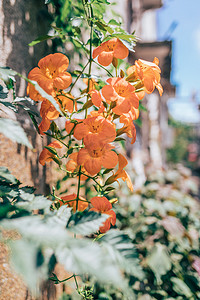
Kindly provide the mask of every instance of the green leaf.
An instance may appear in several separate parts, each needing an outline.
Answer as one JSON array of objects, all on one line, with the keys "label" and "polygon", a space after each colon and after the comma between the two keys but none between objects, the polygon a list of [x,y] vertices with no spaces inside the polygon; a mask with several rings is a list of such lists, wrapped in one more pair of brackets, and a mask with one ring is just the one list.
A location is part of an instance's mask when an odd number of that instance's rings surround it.
[{"label": "green leaf", "polygon": [[40,133],[37,121],[34,115],[30,112],[28,112],[28,113],[30,117],[37,132],[40,134]]},{"label": "green leaf", "polygon": [[7,107],[8,108],[12,109],[13,111],[17,112],[17,110],[16,106],[11,103],[7,101],[0,101],[0,105],[1,104]]},{"label": "green leaf", "polygon": [[1,79],[5,82],[9,82],[10,79],[14,81],[15,81],[15,80],[14,76],[17,75],[17,72],[13,70],[8,67],[0,67],[0,79]]},{"label": "green leaf", "polygon": [[52,39],[56,37],[58,37],[58,35],[52,36],[48,35],[44,35],[42,36],[41,36],[35,39],[35,40],[28,44],[29,46],[33,46],[39,43],[47,40]]},{"label": "green leaf", "polygon": [[60,110],[60,106],[59,105],[54,98],[43,90],[36,81],[30,80],[27,81],[31,83],[32,83],[37,91],[38,91],[43,98],[45,98],[51,102],[51,103],[62,116],[64,116],[63,112]]},{"label": "green leaf", "polygon": [[73,239],[67,247],[63,245],[62,247],[58,247],[56,251],[56,255],[58,262],[64,265],[65,269],[76,274],[88,274],[96,278],[99,282],[108,283],[113,283],[115,286],[123,288],[125,284],[122,278],[122,275],[119,268],[117,264],[114,264],[111,255],[105,247],[99,245],[95,242],[92,243],[91,241],[84,239]]},{"label": "green leaf", "polygon": [[113,170],[113,168],[111,169],[105,169],[103,172],[103,174],[107,174]]},{"label": "green leaf", "polygon": [[[39,282],[48,278],[48,270],[46,265],[42,269],[43,261],[40,260],[40,262],[38,265],[39,253],[40,255],[41,251],[39,251],[38,246],[32,242],[23,240],[16,240],[18,241],[10,242],[9,245],[11,249],[11,263],[15,269],[23,278],[30,289],[35,292],[35,288],[38,286]],[[37,293],[39,292],[38,290]]]},{"label": "green leaf", "polygon": [[89,235],[98,231],[100,226],[102,226],[109,216],[109,215],[104,214],[100,214],[96,212],[92,211],[88,211],[86,210],[82,212],[77,212],[71,216],[67,225],[67,228],[71,231],[78,234],[85,235]]},{"label": "green leaf", "polygon": [[119,137],[115,139],[114,142],[121,141],[125,141],[126,139]]},{"label": "green leaf", "polygon": [[179,294],[184,295],[188,299],[193,295],[190,289],[185,283],[184,281],[178,278],[174,277],[173,277],[170,279],[173,284],[173,288],[176,293]]},{"label": "green leaf", "polygon": [[158,283],[159,284],[162,282],[161,277],[161,276],[166,274],[171,268],[171,260],[167,250],[167,248],[166,246],[159,243],[156,243],[155,245],[147,257],[147,263],[154,273]]},{"label": "green leaf", "polygon": [[83,104],[82,110],[89,108],[93,105],[92,100],[87,101],[84,105]]},{"label": "green leaf", "polygon": [[10,172],[6,167],[0,167],[0,182],[5,183],[12,184],[17,185],[15,184],[20,184],[20,183]]},{"label": "green leaf", "polygon": [[8,96],[8,89],[4,87],[1,85],[0,86],[0,99],[6,99]]},{"label": "green leaf", "polygon": [[31,192],[26,192],[21,189],[19,189],[19,194],[17,197],[17,201],[15,204],[17,207],[31,212],[31,211],[35,210],[44,209],[48,212],[49,212],[50,205],[53,203],[45,197],[41,195],[37,195],[39,196],[29,193]]},{"label": "green leaf", "polygon": [[127,273],[132,275],[141,280],[144,279],[144,274],[140,265],[139,266],[139,261],[137,252],[135,247],[130,237],[126,234],[121,231],[114,230],[110,230],[97,241],[101,243],[102,243],[107,247],[109,252],[111,255],[114,264],[120,265],[121,269],[125,271]]},{"label": "green leaf", "polygon": [[24,130],[18,122],[10,119],[0,118],[0,133],[4,134],[5,136],[13,141],[24,145],[32,149],[32,147],[29,141]]},{"label": "green leaf", "polygon": [[43,147],[45,148],[51,153],[54,155],[57,155],[57,152],[55,148],[47,146]]},{"label": "green leaf", "polygon": [[111,191],[115,189],[114,187],[108,187],[103,191],[107,192],[105,191]]}]

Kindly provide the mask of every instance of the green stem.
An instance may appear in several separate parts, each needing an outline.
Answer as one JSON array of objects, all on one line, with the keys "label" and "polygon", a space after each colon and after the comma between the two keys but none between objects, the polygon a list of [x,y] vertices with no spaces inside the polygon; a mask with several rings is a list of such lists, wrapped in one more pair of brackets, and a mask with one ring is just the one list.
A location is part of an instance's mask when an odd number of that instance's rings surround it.
[{"label": "green stem", "polygon": [[81,76],[88,65],[89,63],[89,61],[88,61],[82,70],[80,74],[79,74],[74,82],[71,87],[68,93],[71,93],[72,90],[78,80]]},{"label": "green stem", "polygon": [[74,278],[77,290],[79,289],[78,284],[75,273],[73,276]]},{"label": "green stem", "polygon": [[81,173],[81,174],[86,176],[94,181],[101,189],[102,191],[102,186],[99,184],[95,178],[86,174],[82,172]]},{"label": "green stem", "polygon": [[93,62],[99,66],[99,67],[103,69],[112,77],[114,77],[111,72],[110,72],[104,67],[97,62],[93,59]]}]

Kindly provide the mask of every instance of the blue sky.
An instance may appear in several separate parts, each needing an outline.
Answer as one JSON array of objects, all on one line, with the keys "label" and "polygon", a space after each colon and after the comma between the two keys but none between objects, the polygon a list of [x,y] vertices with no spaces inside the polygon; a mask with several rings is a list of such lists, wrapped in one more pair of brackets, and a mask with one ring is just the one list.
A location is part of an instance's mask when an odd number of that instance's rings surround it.
[{"label": "blue sky", "polygon": [[[171,82],[177,86],[176,94],[178,99],[182,99],[182,102],[186,102],[193,92],[197,92],[197,98],[200,98],[200,0],[165,0],[163,7],[157,10],[158,34],[158,40],[164,40],[168,38],[173,41],[172,71],[171,76]],[[192,112],[188,113],[188,115],[192,116]],[[170,28],[174,27],[174,30],[170,30]]]}]

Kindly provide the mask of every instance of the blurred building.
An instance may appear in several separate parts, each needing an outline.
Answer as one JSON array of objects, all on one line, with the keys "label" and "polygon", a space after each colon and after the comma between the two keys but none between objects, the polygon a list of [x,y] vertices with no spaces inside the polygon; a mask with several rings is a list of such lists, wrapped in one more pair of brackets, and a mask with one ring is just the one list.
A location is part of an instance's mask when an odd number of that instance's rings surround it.
[{"label": "blurred building", "polygon": [[168,115],[167,100],[175,95],[175,87],[171,85],[170,80],[172,48],[172,41],[157,41],[157,33],[156,10],[162,7],[162,0],[127,0],[127,30],[131,32],[135,31],[135,33],[139,38],[134,52],[130,54],[129,60],[130,64],[134,64],[135,60],[140,58],[152,62],[155,56],[159,59],[159,66],[161,69],[161,82],[164,92],[161,98],[156,90],[150,95],[145,96],[142,104],[147,108],[148,112],[142,112],[142,127],[137,129],[137,135],[136,148],[145,155],[144,161],[147,163],[151,163],[155,168],[160,168],[164,166],[166,161],[165,152],[167,147],[171,146],[173,139],[173,135],[170,128],[168,126]]}]

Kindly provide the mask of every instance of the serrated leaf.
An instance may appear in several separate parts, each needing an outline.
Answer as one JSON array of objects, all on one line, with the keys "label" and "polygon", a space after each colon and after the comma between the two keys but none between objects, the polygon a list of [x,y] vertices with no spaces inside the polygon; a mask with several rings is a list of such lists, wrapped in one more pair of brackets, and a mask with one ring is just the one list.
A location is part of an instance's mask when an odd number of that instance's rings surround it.
[{"label": "serrated leaf", "polygon": [[147,263],[154,273],[158,283],[159,285],[162,281],[161,280],[161,276],[166,274],[171,268],[171,260],[167,250],[166,246],[159,243],[156,243],[155,245],[147,257]]},{"label": "serrated leaf", "polygon": [[18,241],[10,242],[9,245],[11,249],[11,263],[15,269],[23,278],[27,284],[30,289],[35,292],[35,290],[41,280],[44,280],[48,278],[48,271],[47,266],[42,267],[43,262],[37,265],[39,250],[37,244],[33,244],[32,242],[23,240],[16,240]]},{"label": "serrated leaf", "polygon": [[130,237],[126,234],[121,231],[114,230],[110,230],[97,241],[104,244],[105,244],[108,249],[111,256],[115,264],[120,265],[121,269],[125,271],[127,273],[132,275],[141,280],[144,278],[144,274],[141,267],[139,263],[138,255]]},{"label": "serrated leaf", "polygon": [[1,168],[0,166],[0,182],[5,183],[12,184],[16,185],[14,184],[18,184],[19,185],[20,183],[10,172],[7,168],[2,166]]},{"label": "serrated leaf", "polygon": [[16,207],[24,209],[31,212],[31,211],[36,210],[45,209],[48,213],[51,204],[53,203],[48,199],[45,197],[41,195],[36,195],[26,192],[21,189],[19,189],[19,194],[17,197],[17,201],[19,201],[15,203]]},{"label": "serrated leaf", "polygon": [[82,212],[77,212],[71,216],[67,225],[67,228],[71,231],[78,234],[85,235],[89,235],[98,231],[100,226],[102,226],[109,216],[109,215],[104,214],[100,214],[96,212],[92,211],[88,211],[86,210]]},{"label": "serrated leaf", "polygon": [[96,243],[92,243],[83,239],[74,239],[68,247],[61,247],[57,248],[56,252],[56,256],[59,262],[64,265],[65,269],[72,272],[76,274],[88,274],[95,277],[99,282],[103,282],[105,283],[109,282],[114,284],[114,285],[122,288],[124,286],[124,282],[122,279],[121,273],[118,266],[113,263],[110,254],[107,249],[101,246]]},{"label": "serrated leaf", "polygon": [[24,130],[21,126],[19,122],[9,119],[4,118],[0,118],[0,133],[4,134],[5,136],[13,141],[24,145],[32,149],[32,147],[28,139]]}]

